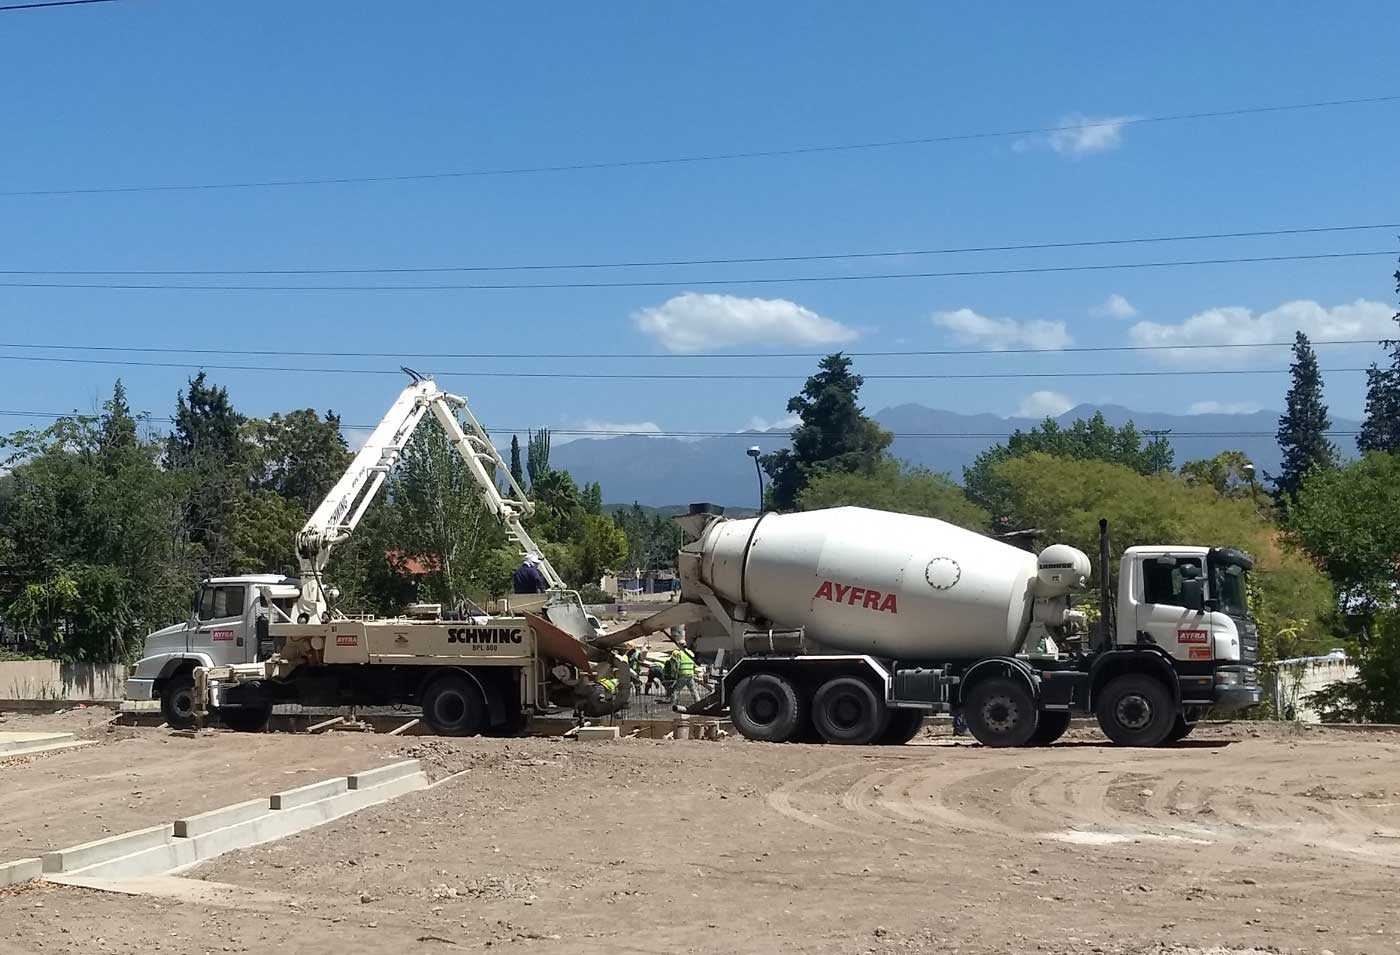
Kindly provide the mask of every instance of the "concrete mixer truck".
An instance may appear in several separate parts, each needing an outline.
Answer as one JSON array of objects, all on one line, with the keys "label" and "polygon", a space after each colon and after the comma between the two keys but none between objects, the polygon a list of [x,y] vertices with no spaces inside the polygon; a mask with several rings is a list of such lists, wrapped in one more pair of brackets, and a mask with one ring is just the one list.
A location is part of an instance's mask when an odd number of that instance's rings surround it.
[{"label": "concrete mixer truck", "polygon": [[[1089,585],[1092,564],[1080,549],[1057,543],[1035,554],[936,519],[847,507],[729,521],[705,504],[678,520],[691,538],[678,555],[682,599],[667,610],[602,638],[607,646],[684,624],[687,642],[702,655],[713,654],[720,678],[712,695],[683,710],[694,713],[728,712],[739,733],[754,740],[859,744],[908,742],[929,712],[959,712],[976,739],[987,746],[1047,745],[1063,735],[1073,714],[1092,714],[1110,740],[1120,745],[1155,746],[1184,738],[1208,709],[1231,712],[1260,700],[1254,665],[1259,641],[1244,598],[1251,558],[1232,548],[1185,545],[1130,546],[1121,556],[1115,594],[1106,573],[1100,573],[1100,624],[1093,628],[1073,602]],[[1106,522],[1101,522],[1100,569],[1107,570],[1109,549]]]}]

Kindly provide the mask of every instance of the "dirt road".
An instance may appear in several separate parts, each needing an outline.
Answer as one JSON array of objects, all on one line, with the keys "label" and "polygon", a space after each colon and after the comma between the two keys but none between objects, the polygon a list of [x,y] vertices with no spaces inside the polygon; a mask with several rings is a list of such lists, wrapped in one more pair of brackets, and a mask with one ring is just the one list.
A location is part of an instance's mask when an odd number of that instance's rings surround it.
[{"label": "dirt road", "polygon": [[951,743],[878,749],[767,745],[739,741],[579,743],[557,740],[406,740],[400,748],[470,772],[447,783],[288,839],[224,856],[193,873],[198,879],[243,887],[216,902],[193,902],[37,885],[0,896],[1,952],[233,952],[366,953],[505,949],[524,952],[889,953],[1074,952],[1400,952],[1400,736],[1225,727],[1173,750],[1112,749],[1090,736],[1040,750],[989,750]]}]

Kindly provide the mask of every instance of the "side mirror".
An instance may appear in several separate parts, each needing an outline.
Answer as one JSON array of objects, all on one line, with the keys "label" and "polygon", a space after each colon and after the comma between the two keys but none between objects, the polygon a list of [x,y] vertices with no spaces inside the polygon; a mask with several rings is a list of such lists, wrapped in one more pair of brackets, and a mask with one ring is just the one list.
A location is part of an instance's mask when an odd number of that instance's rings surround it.
[{"label": "side mirror", "polygon": [[1180,597],[1182,606],[1189,610],[1199,612],[1205,610],[1204,587],[1203,582],[1199,579],[1189,578],[1182,580]]}]

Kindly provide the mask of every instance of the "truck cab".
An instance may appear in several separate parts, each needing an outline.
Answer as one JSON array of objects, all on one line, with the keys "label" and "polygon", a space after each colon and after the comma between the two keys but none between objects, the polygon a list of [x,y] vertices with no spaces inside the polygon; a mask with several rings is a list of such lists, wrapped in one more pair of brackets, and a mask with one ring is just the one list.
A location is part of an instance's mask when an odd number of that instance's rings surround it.
[{"label": "truck cab", "polygon": [[1119,647],[1152,645],[1169,655],[1180,684],[1182,703],[1188,707],[1214,707],[1221,712],[1236,710],[1258,703],[1260,696],[1255,665],[1258,651],[1258,629],[1248,612],[1247,577],[1253,562],[1244,552],[1229,548],[1173,545],[1130,547],[1124,552],[1120,566],[1117,618],[1117,642]]},{"label": "truck cab", "polygon": [[[274,574],[256,574],[205,579],[196,589],[188,619],[147,635],[142,656],[133,667],[124,689],[127,700],[160,700],[164,717],[171,726],[182,727],[193,725],[193,672],[195,667],[250,663],[260,658],[257,630],[261,594],[266,590],[272,603],[288,614],[300,593],[299,580]],[[276,612],[269,607],[269,614],[275,618]]]}]

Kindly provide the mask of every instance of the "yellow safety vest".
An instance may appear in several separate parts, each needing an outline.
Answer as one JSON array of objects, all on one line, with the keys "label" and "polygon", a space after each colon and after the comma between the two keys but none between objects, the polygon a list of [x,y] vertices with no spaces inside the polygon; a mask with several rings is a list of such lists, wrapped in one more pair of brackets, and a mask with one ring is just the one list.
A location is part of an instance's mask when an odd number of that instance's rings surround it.
[{"label": "yellow safety vest", "polygon": [[674,656],[676,663],[676,671],[679,676],[686,677],[694,676],[695,666],[695,660],[688,651],[682,650],[677,650]]},{"label": "yellow safety vest", "polygon": [[599,685],[601,686],[610,693],[615,693],[618,686],[618,681],[614,678],[602,678],[598,680]]}]

